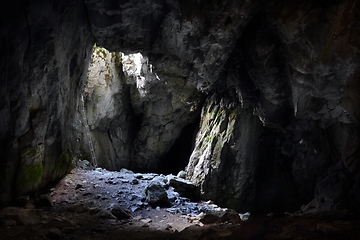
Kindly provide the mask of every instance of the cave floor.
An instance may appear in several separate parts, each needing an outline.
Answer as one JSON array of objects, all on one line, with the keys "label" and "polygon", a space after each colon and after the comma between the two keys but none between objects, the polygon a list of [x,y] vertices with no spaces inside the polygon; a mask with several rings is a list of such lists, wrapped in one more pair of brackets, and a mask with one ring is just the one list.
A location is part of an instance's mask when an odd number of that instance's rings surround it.
[{"label": "cave floor", "polygon": [[[145,186],[156,174],[134,174],[130,171],[112,172],[103,169],[89,170],[77,168],[73,170],[52,188],[47,193],[53,203],[51,207],[43,203],[41,207],[37,206],[35,200],[31,200],[23,207],[10,207],[6,213],[2,215],[2,223],[0,227],[0,239],[315,239],[360,239],[360,222],[354,218],[345,218],[314,215],[299,216],[291,215],[252,216],[247,220],[235,224],[227,222],[218,222],[205,225],[199,221],[201,217],[200,209],[215,207],[211,203],[202,201],[198,202],[180,201],[178,206],[164,207],[150,207],[141,200]],[[119,219],[110,213],[116,205],[129,211],[130,218]]]}]

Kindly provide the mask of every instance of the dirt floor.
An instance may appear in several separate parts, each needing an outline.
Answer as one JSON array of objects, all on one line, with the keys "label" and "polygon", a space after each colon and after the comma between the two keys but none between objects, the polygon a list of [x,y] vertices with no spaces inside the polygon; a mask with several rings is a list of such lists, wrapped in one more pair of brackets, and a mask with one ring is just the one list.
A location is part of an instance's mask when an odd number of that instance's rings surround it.
[{"label": "dirt floor", "polygon": [[[301,216],[289,215],[253,216],[233,223],[229,221],[217,219],[217,221],[204,221],[208,212],[224,210],[209,202],[192,202],[188,199],[180,196],[171,187],[166,190],[172,204],[166,207],[150,206],[144,199],[144,190],[151,180],[160,175],[154,174],[135,174],[130,171],[111,172],[100,168],[93,170],[76,168],[59,182],[44,195],[37,195],[30,198],[25,196],[17,200],[16,206],[6,208],[1,211],[0,239],[163,239],[296,239],[360,239],[360,222],[356,216],[336,217],[313,215]],[[118,209],[121,215],[115,214],[114,209]]]}]

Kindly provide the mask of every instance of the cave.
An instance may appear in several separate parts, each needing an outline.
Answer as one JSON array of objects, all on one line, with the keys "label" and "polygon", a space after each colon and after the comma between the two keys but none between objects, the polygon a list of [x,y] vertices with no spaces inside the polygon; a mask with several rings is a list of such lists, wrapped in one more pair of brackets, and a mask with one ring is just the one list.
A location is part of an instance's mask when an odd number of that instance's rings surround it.
[{"label": "cave", "polygon": [[158,172],[165,174],[172,174],[177,175],[181,171],[185,169],[189,162],[190,157],[194,147],[196,134],[199,124],[199,118],[193,123],[191,123],[185,126],[182,130],[179,137],[175,141],[160,163]]},{"label": "cave", "polygon": [[[25,232],[30,228],[26,223],[24,227],[2,211],[13,211],[17,199],[38,198],[40,193],[48,190],[58,182],[68,181],[81,164],[88,162],[95,169],[92,175],[131,174],[136,179],[106,180],[107,184],[121,187],[139,181],[136,173],[149,174],[153,172],[174,175],[184,169],[184,177],[196,187],[201,200],[242,213],[250,212],[262,216],[297,216],[301,218],[308,214],[314,217],[315,230],[309,234],[317,238],[334,237],[357,238],[360,234],[350,226],[357,225],[360,206],[360,107],[360,0],[317,2],[312,0],[291,2],[276,0],[266,2],[248,1],[199,1],[195,2],[180,0],[130,1],[34,1],[4,2],[0,16],[0,64],[1,68],[0,103],[0,202],[1,232]],[[230,231],[230,238],[260,224],[259,233],[251,237],[294,237],[301,233],[292,228],[269,233],[262,220],[276,223],[275,219],[261,219]],[[222,225],[212,228],[206,225],[199,229],[215,236]],[[63,237],[67,234],[61,229],[46,233]],[[18,211],[37,212],[22,206],[16,206]],[[74,196],[84,190],[80,181]],[[133,62],[138,62],[140,67],[133,69]]]}]

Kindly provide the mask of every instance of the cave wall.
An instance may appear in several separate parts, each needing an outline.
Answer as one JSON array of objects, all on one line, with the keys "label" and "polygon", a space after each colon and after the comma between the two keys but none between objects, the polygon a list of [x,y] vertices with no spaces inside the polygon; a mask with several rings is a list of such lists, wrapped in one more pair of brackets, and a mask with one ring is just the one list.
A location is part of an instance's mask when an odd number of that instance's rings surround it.
[{"label": "cave wall", "polygon": [[14,196],[23,194],[36,189],[64,175],[72,167],[73,155],[69,147],[77,141],[72,135],[75,111],[77,103],[77,97],[84,81],[84,68],[91,52],[92,43],[89,25],[86,20],[86,10],[83,2],[63,1],[59,2],[51,1],[15,1],[2,3],[1,14],[1,58],[0,62],[1,70],[1,97],[0,157],[1,161],[0,176],[1,201],[0,206],[4,206]]},{"label": "cave wall", "polygon": [[[0,18],[1,30],[1,102],[0,111],[3,120],[0,126],[1,155],[1,205],[7,204],[11,197],[36,189],[65,174],[76,158],[89,158],[90,150],[86,140],[85,124],[89,124],[99,165],[114,170],[125,167],[140,171],[156,170],[185,127],[201,117],[194,148],[187,167],[187,177],[199,184],[204,198],[209,198],[224,206],[229,206],[239,210],[267,212],[302,209],[308,211],[359,209],[360,198],[359,149],[360,56],[359,1],[263,1],[189,1],[185,0],[129,1],[104,1],[86,0],[82,2],[31,1],[7,3]],[[107,55],[111,70],[106,81],[106,71],[89,73],[87,67],[91,62],[91,51],[94,43],[111,51],[128,53],[141,52],[146,62],[137,76],[126,76],[120,56],[112,53]],[[88,74],[102,83],[83,89]],[[86,110],[87,121],[82,120],[82,107]]]}]

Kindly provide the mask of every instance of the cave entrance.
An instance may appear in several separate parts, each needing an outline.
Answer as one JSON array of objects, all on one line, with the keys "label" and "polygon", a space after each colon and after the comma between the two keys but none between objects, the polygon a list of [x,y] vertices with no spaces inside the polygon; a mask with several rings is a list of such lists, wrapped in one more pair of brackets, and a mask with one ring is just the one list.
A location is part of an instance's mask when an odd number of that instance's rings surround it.
[{"label": "cave entrance", "polygon": [[[94,45],[91,59],[83,92],[83,109],[86,113],[83,117],[85,125],[84,132],[85,149],[89,149],[94,163],[105,169],[114,170],[125,168],[142,172],[151,171],[164,174],[176,174],[187,166],[195,143],[195,137],[200,121],[200,111],[197,117],[192,116],[192,122],[184,126],[176,140],[172,144],[168,152],[162,153],[162,158],[152,167],[148,165],[148,169],[132,166],[132,156],[137,142],[146,141],[150,136],[137,136],[143,122],[142,118],[146,110],[142,109],[151,99],[149,95],[150,90],[152,96],[161,95],[156,97],[156,104],[152,105],[149,111],[154,111],[155,107],[169,106],[168,101],[172,101],[171,92],[167,86],[167,82],[157,76],[147,58],[140,53],[125,54],[120,52],[110,52],[104,48]],[[167,96],[162,95],[164,92]]]},{"label": "cave entrance", "polygon": [[159,166],[159,173],[166,174],[172,174],[176,175],[188,165],[190,157],[195,145],[196,136],[199,126],[200,120],[199,116],[194,122],[187,125],[183,128],[179,137],[175,141],[170,149],[167,153],[163,158]]}]

